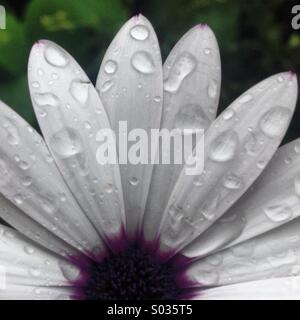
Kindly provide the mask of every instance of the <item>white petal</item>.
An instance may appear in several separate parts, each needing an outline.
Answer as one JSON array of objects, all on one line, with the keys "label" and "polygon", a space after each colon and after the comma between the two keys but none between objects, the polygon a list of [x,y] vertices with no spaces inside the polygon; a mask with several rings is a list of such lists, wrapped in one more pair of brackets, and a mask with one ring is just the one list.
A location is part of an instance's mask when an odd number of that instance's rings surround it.
[{"label": "white petal", "polygon": [[[191,242],[217,220],[248,188],[260,174],[276,150],[289,124],[296,103],[297,93],[297,80],[293,73],[283,73],[278,75],[271,77],[252,88],[225,110],[211,126],[205,135],[204,172],[198,176],[188,176],[183,170],[173,191],[164,214],[164,222],[161,228],[161,247],[163,251],[170,250],[177,251]],[[195,179],[201,179],[203,184],[195,183]]]},{"label": "white petal", "polygon": [[85,252],[92,252],[95,248],[102,250],[104,245],[99,236],[73,197],[56,167],[43,140],[40,135],[36,132],[20,117],[12,110],[0,101],[0,140],[4,142],[0,144],[0,192],[31,218],[62,239],[69,244]]},{"label": "white petal", "polygon": [[57,45],[49,41],[41,40],[32,49],[29,61],[29,83],[32,100],[38,120],[46,141],[61,172],[77,200],[99,232],[104,236],[111,237],[119,235],[123,226],[124,214],[123,198],[118,165],[101,165],[97,162],[96,157],[98,146],[95,138],[100,129],[106,130],[110,128],[107,116],[96,90],[80,67],[68,53]]},{"label": "white petal", "polygon": [[0,300],[70,300],[72,296],[72,291],[70,288],[62,287],[46,287],[32,286],[8,285],[4,290],[0,288]]},{"label": "white petal", "polygon": [[[221,83],[221,72],[219,51],[217,42],[213,33],[209,27],[205,25],[200,25],[193,28],[182,37],[171,52],[164,65],[164,97],[162,123],[161,128],[165,128],[169,130],[177,129],[181,130],[186,129],[198,129],[206,130],[215,118],[219,99]],[[177,179],[180,173],[182,166],[178,165],[155,165],[146,208],[144,224],[144,235],[148,241],[155,238],[162,214],[162,209],[166,206],[168,198]]]},{"label": "white petal", "polygon": [[30,239],[48,249],[54,252],[63,256],[73,256],[78,255],[78,251],[56,236],[51,232],[46,229],[19,209],[8,200],[0,194],[0,217],[9,224]]},{"label": "white petal", "polygon": [[203,256],[213,251],[237,244],[280,226],[300,216],[300,211],[300,139],[298,139],[282,147],[277,151],[267,167],[259,178],[253,185],[233,207],[218,221],[213,225],[202,235],[187,247],[183,250],[183,254],[189,257]]},{"label": "white petal", "polygon": [[62,258],[60,258],[53,254],[43,250],[32,242],[26,239],[13,229],[0,225],[0,256],[1,278],[1,288],[4,289],[8,285],[49,286],[70,286],[72,281],[77,280],[80,275],[80,271],[73,265]]},{"label": "white petal", "polygon": [[[128,128],[128,132],[135,129],[145,129],[149,134],[151,129],[160,128],[162,104],[162,65],[160,52],[157,37],[149,21],[144,17],[140,15],[129,20],[118,33],[107,50],[100,69],[97,84],[98,91],[108,113],[113,128],[118,135],[119,131],[119,121],[127,121]],[[142,220],[149,189],[153,166],[149,164],[138,164],[134,165],[129,160],[128,163],[120,166],[124,196],[128,232],[132,235],[135,233]],[[136,143],[128,143],[128,150]],[[119,145],[125,149],[125,144],[119,141]],[[123,162],[120,152],[120,162]],[[126,134],[121,132],[123,137]]]},{"label": "white petal", "polygon": [[288,278],[272,279],[239,284],[214,288],[199,292],[199,295],[194,298],[196,300],[265,300],[299,300],[300,296],[300,277],[290,277]]},{"label": "white petal", "polygon": [[188,278],[198,287],[199,283],[203,286],[217,286],[249,281],[292,276],[300,276],[300,237],[299,233],[300,227],[300,217],[276,229],[257,237],[217,253],[211,255],[206,258],[196,261],[190,265],[187,272]]}]

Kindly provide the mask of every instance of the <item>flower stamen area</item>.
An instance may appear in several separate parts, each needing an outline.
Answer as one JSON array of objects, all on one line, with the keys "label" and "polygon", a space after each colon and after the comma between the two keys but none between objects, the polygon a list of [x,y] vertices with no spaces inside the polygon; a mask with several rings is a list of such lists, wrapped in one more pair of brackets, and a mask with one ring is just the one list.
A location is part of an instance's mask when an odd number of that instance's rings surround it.
[{"label": "flower stamen area", "polygon": [[182,282],[177,279],[183,279],[183,269],[170,261],[164,261],[158,258],[136,242],[117,253],[112,253],[99,262],[93,261],[88,264],[76,263],[82,270],[82,276],[80,280],[72,284],[76,288],[73,295],[75,299],[98,300],[170,300],[183,299],[189,295],[188,290],[182,288]]}]

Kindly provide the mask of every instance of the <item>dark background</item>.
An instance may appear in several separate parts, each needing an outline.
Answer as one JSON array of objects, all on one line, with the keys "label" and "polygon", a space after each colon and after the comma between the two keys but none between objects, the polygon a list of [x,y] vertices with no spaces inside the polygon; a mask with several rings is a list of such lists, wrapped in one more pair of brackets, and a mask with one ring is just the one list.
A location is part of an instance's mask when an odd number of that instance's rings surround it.
[{"label": "dark background", "polygon": [[[294,31],[291,26],[292,15],[290,10],[298,1],[274,0],[250,0],[246,1],[228,0],[117,0],[10,0],[1,2],[7,9],[7,30],[0,30],[0,98],[12,107],[36,128],[37,126],[28,94],[26,70],[29,51],[34,41],[43,38],[53,40],[65,48],[76,58],[94,82],[104,53],[116,32],[128,18],[135,14],[142,13],[152,22],[160,41],[163,58],[165,58],[175,43],[189,28],[199,23],[208,23],[216,34],[219,42],[222,60],[222,93],[219,112],[245,90],[264,78],[282,71],[293,70],[300,76],[300,30]],[[300,136],[300,104],[298,104],[294,118],[284,142],[290,141]]]}]

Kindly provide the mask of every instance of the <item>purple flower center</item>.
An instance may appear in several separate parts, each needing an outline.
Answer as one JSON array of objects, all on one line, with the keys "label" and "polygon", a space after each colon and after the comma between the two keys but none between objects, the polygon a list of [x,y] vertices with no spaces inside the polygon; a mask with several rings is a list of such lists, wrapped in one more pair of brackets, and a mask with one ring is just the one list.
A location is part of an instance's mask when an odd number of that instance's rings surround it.
[{"label": "purple flower center", "polygon": [[74,263],[81,268],[82,274],[81,279],[71,284],[75,287],[73,297],[76,299],[99,300],[171,300],[182,299],[190,297],[192,293],[192,289],[184,289],[186,282],[184,279],[184,267],[171,261],[164,261],[153,254],[137,241],[118,253],[112,253],[104,258],[99,262],[93,261],[81,263]]}]

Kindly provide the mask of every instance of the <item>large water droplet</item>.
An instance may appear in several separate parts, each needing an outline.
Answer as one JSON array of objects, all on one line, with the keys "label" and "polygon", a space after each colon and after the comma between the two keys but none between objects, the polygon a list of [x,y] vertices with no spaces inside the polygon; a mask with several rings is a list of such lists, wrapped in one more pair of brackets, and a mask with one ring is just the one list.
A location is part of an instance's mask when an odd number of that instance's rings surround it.
[{"label": "large water droplet", "polygon": [[64,67],[68,64],[69,60],[65,52],[63,52],[60,48],[52,46],[47,46],[44,52],[44,55],[47,62],[56,67]]},{"label": "large water droplet", "polygon": [[151,56],[148,52],[144,51],[137,51],[133,56],[131,60],[131,63],[134,69],[144,74],[151,74],[153,73],[155,69],[155,65],[153,60]]},{"label": "large water droplet", "polygon": [[117,71],[118,65],[116,61],[112,60],[108,60],[107,62],[106,60],[104,67],[104,71],[108,74],[113,74]]},{"label": "large water droplet", "polygon": [[175,120],[175,127],[178,129],[183,130],[188,129],[186,130],[193,129],[203,129],[207,128],[210,123],[209,119],[203,111],[200,105],[190,104],[189,105],[183,106],[176,115]]},{"label": "large water droplet", "polygon": [[79,269],[74,266],[70,264],[65,262],[61,262],[59,266],[60,266],[61,271],[64,277],[69,281],[73,281],[77,280],[80,275],[80,273]]},{"label": "large water droplet", "polygon": [[230,130],[223,133],[216,138],[213,142],[210,149],[210,158],[215,161],[218,162],[226,162],[232,159],[235,155],[238,144],[238,138],[237,134],[233,131]]},{"label": "large water droplet", "polygon": [[6,138],[7,142],[12,145],[16,145],[19,144],[20,140],[19,130],[18,129],[14,122],[8,118],[4,117],[3,117],[1,118],[0,119],[0,124],[1,126],[6,132],[7,137]]},{"label": "large water droplet", "polygon": [[290,119],[291,112],[289,109],[281,107],[274,107],[265,114],[263,116],[260,121],[260,127],[263,133],[269,137],[273,138],[274,137],[280,136],[285,130],[286,129]]},{"label": "large water droplet", "polygon": [[285,222],[291,219],[293,215],[293,213],[290,207],[283,205],[274,205],[272,206],[271,206],[264,208],[264,211],[266,215],[271,221],[276,222]]},{"label": "large water droplet", "polygon": [[89,96],[89,92],[90,82],[87,82],[79,80],[74,80],[71,84],[70,88],[70,92],[74,99],[82,105],[85,105],[87,102]]},{"label": "large water droplet", "polygon": [[133,29],[130,30],[130,34],[133,39],[137,40],[142,41],[146,40],[149,36],[149,31],[147,27],[143,25],[137,25],[131,28]]},{"label": "large water droplet", "polygon": [[58,107],[60,103],[58,97],[51,93],[38,93],[34,95],[34,100],[37,105],[41,107]]},{"label": "large water droplet", "polygon": [[196,69],[197,63],[196,59],[189,53],[188,52],[184,52],[178,57],[174,63],[170,72],[169,76],[164,83],[164,90],[172,93],[177,92],[181,85],[184,79]]},{"label": "large water droplet", "polygon": [[68,158],[78,154],[82,152],[82,147],[80,135],[74,129],[70,128],[65,128],[53,135],[50,140],[50,145],[53,150],[57,154],[62,158]]}]

